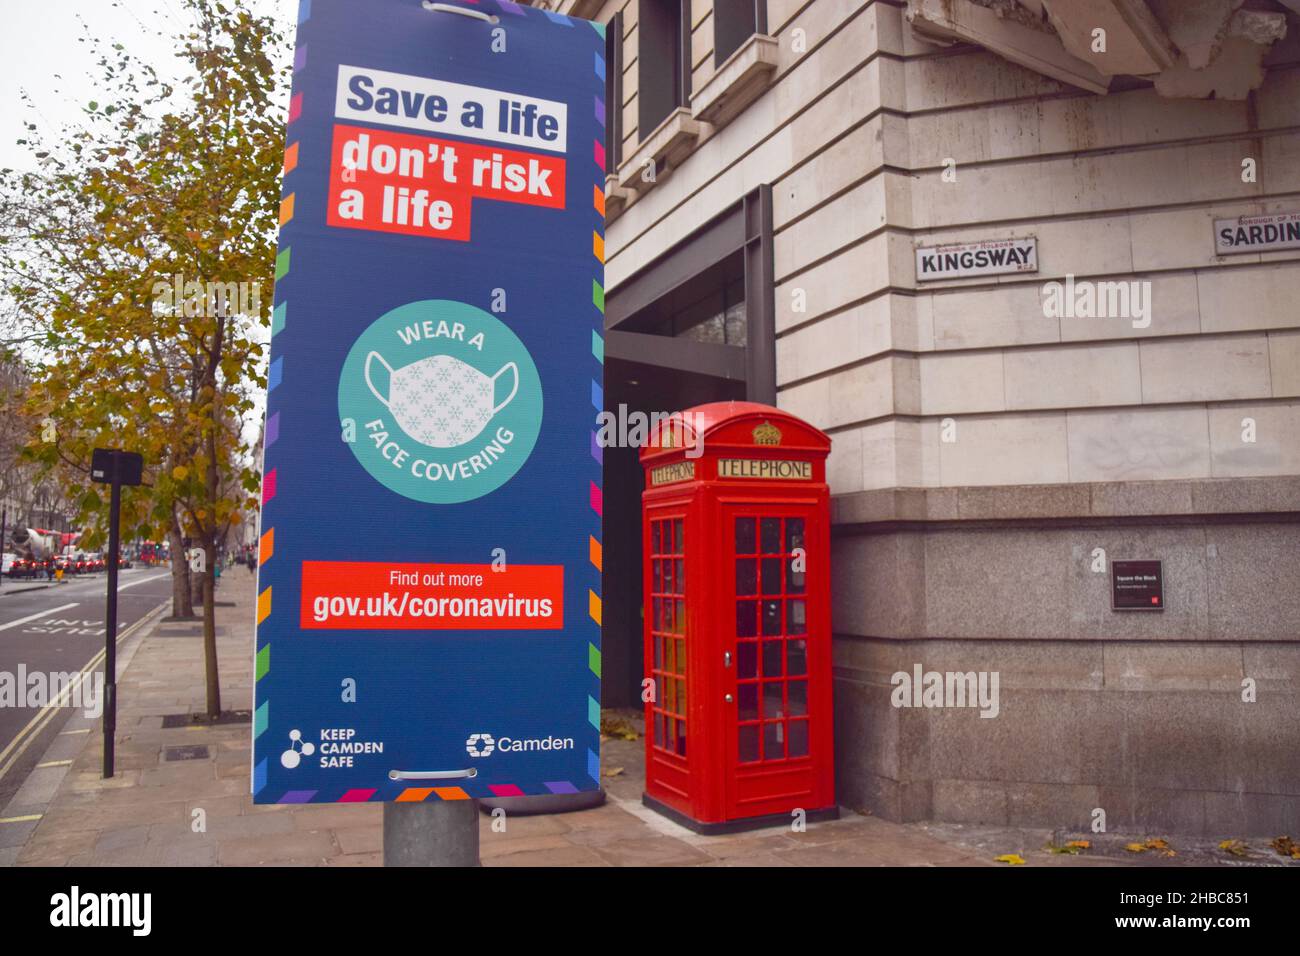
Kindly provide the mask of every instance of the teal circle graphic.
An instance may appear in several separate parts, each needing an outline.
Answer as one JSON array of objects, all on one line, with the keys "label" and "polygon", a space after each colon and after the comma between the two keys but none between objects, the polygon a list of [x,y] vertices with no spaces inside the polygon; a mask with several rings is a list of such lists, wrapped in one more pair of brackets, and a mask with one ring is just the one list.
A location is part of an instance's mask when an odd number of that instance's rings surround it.
[{"label": "teal circle graphic", "polygon": [[530,457],[540,431],[543,407],[541,379],[525,346],[507,325],[479,308],[449,299],[412,302],[385,313],[359,336],[344,362],[337,391],[340,423],[355,422],[355,438],[349,445],[361,465],[380,483],[408,499],[437,504],[456,504],[482,497],[507,483]]}]

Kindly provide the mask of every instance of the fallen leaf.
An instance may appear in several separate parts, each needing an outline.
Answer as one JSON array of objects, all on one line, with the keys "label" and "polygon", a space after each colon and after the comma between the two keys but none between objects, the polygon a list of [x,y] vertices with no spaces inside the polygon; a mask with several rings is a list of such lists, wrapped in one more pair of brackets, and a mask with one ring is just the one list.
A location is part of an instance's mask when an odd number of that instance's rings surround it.
[{"label": "fallen leaf", "polygon": [[1295,841],[1289,836],[1281,836],[1271,841],[1270,846],[1274,848],[1279,855],[1288,856],[1294,859],[1300,859],[1300,844]]},{"label": "fallen leaf", "polygon": [[1054,854],[1061,855],[1077,855],[1090,846],[1088,841],[1077,841],[1070,841],[1062,845],[1049,845],[1045,848]]},{"label": "fallen leaf", "polygon": [[641,735],[630,722],[620,717],[606,715],[602,716],[600,730],[602,734],[611,737],[617,737],[625,740],[634,741],[640,739]]},{"label": "fallen leaf", "polygon": [[1125,845],[1125,849],[1130,852],[1137,853],[1145,852],[1148,848],[1145,844],[1132,842]]},{"label": "fallen leaf", "polygon": [[1026,861],[1017,854],[1006,854],[995,857],[995,861],[1005,863],[1012,865],[1023,865]]},{"label": "fallen leaf", "polygon": [[1240,840],[1236,839],[1225,839],[1218,844],[1220,849],[1234,856],[1243,857],[1247,857],[1247,845]]},{"label": "fallen leaf", "polygon": [[624,768],[620,767],[613,767],[603,771],[603,776],[608,777],[612,777],[620,775],[624,772]]},{"label": "fallen leaf", "polygon": [[1149,849],[1168,849],[1168,845],[1167,841],[1161,838],[1152,838],[1145,841],[1145,846]]}]

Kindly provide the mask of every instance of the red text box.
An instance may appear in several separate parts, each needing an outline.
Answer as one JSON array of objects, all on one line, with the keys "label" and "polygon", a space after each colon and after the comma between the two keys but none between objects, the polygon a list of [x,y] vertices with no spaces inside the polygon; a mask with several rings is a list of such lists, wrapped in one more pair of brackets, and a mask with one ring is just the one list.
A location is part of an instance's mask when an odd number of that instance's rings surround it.
[{"label": "red text box", "polygon": [[301,629],[429,630],[512,630],[561,629],[563,625],[563,565],[509,565],[505,570],[494,570],[492,565],[304,561],[302,567]]}]

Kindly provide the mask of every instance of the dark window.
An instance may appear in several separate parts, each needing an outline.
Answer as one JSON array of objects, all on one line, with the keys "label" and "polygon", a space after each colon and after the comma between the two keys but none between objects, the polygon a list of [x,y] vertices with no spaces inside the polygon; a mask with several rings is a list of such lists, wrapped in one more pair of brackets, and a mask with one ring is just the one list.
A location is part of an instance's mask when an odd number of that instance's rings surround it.
[{"label": "dark window", "polygon": [[689,47],[690,41],[690,0],[640,0],[638,30],[638,137],[643,141],[677,108],[687,105],[690,93]]},{"label": "dark window", "polygon": [[657,334],[686,338],[694,341],[743,346],[747,344],[747,320],[743,257],[738,251],[706,269],[678,287],[654,305],[658,317],[650,322],[647,331]]},{"label": "dark window", "polygon": [[715,66],[723,63],[753,34],[766,32],[766,0],[714,0],[713,12],[714,28],[714,52]]},{"label": "dark window", "polygon": [[623,64],[622,48],[623,40],[623,13],[615,14],[606,26],[606,53],[605,104],[606,126],[606,170],[612,173],[622,163],[622,112],[623,86],[622,82]]}]

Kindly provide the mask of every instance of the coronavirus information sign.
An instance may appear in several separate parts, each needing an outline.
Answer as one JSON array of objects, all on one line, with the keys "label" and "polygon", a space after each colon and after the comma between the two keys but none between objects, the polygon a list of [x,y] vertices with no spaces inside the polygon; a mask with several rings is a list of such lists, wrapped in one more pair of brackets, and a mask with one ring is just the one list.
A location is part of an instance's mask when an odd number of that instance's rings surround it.
[{"label": "coronavirus information sign", "polygon": [[461,3],[478,17],[425,8],[420,0],[301,0],[288,122],[267,400],[259,554],[252,789],[257,803],[458,799],[596,790],[599,776],[600,456],[593,432],[602,394],[604,43],[602,26],[501,0]]}]

